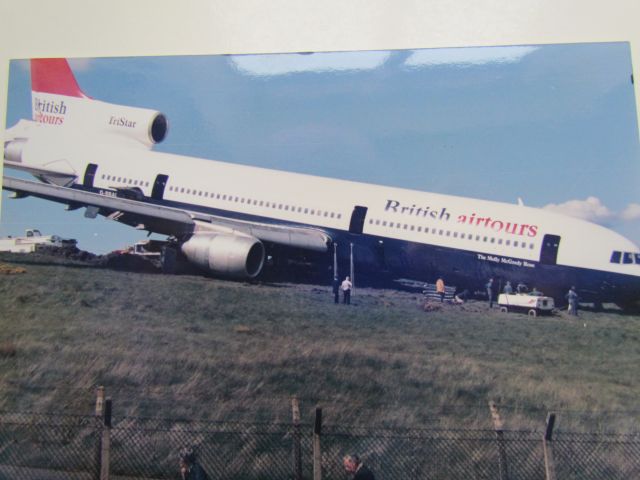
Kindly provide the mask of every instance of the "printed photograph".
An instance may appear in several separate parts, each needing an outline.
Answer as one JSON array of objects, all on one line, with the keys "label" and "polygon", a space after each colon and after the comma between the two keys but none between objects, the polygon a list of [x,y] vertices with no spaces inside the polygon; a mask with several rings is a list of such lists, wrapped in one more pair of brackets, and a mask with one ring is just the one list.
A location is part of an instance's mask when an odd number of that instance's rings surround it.
[{"label": "printed photograph", "polygon": [[[0,253],[0,304],[3,314],[0,348],[0,435],[23,436],[25,418],[57,412],[92,420],[114,414],[115,472],[137,478],[205,478],[263,478],[311,478],[321,463],[327,478],[477,478],[519,471],[522,478],[543,478],[547,457],[541,434],[555,427],[568,435],[627,435],[637,430],[640,282],[640,148],[630,44],[617,42],[402,50],[244,55],[15,59],[10,64],[5,133]],[[26,433],[24,450],[0,451],[0,476],[12,468],[93,471],[95,456],[79,457],[67,448],[58,463],[56,449],[39,460]],[[595,453],[585,437],[567,437],[556,468],[602,479],[568,451],[581,445],[617,475],[639,467],[614,441]],[[79,431],[66,440],[80,448],[94,449],[88,424],[67,420]],[[320,464],[313,461],[321,430],[325,436]],[[426,460],[438,450],[447,459],[438,465]],[[261,443],[281,435],[286,442]],[[463,477],[473,467],[477,476]]]}]

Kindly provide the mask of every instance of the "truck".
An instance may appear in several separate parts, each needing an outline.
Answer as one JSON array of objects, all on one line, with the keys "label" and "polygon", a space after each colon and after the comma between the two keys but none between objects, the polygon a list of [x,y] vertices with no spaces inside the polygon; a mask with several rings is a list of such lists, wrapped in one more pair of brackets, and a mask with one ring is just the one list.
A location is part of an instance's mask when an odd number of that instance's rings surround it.
[{"label": "truck", "polygon": [[541,294],[519,293],[505,294],[503,293],[498,296],[498,304],[502,312],[520,312],[527,313],[530,317],[535,317],[542,314],[551,314],[555,308],[554,299]]},{"label": "truck", "polygon": [[64,239],[57,235],[44,235],[37,229],[27,229],[24,236],[15,237],[11,236],[0,238],[0,252],[25,253],[30,253],[53,247],[68,247],[75,246],[77,242],[73,239]]}]

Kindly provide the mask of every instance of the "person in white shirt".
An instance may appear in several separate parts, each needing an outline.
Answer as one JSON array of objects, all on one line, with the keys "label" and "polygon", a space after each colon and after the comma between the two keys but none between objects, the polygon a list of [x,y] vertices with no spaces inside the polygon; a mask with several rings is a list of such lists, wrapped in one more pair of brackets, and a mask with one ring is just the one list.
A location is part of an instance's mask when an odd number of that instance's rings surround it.
[{"label": "person in white shirt", "polygon": [[349,305],[350,303],[350,297],[352,285],[351,281],[349,276],[347,276],[341,285],[341,289],[343,293],[343,304],[345,304]]}]

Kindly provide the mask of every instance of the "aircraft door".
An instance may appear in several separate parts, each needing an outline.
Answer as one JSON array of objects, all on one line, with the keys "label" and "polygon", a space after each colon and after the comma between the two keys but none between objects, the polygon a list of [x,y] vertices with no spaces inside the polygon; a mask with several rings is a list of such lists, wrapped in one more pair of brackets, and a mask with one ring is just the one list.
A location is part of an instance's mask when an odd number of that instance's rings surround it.
[{"label": "aircraft door", "polygon": [[351,233],[358,234],[362,234],[366,215],[368,208],[363,206],[355,206],[352,213],[350,222],[349,231]]},{"label": "aircraft door", "polygon": [[541,250],[540,259],[540,264],[551,265],[556,265],[557,259],[558,250],[561,238],[560,236],[556,235],[546,234],[543,238],[543,242]]},{"label": "aircraft door", "polygon": [[164,191],[168,180],[168,175],[162,174],[157,174],[153,187],[151,197],[156,200],[162,200],[164,195]]},{"label": "aircraft door", "polygon": [[98,167],[96,164],[89,163],[86,168],[83,181],[83,186],[89,188],[93,188],[94,184],[95,175]]}]

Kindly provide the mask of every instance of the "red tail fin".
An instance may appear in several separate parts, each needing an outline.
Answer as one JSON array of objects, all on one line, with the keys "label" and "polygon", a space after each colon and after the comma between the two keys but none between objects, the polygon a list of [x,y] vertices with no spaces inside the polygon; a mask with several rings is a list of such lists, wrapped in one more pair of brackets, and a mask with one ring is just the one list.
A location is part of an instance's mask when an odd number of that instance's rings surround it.
[{"label": "red tail fin", "polygon": [[56,59],[31,59],[31,75],[32,91],[36,92],[86,98],[86,96],[80,88],[73,73],[70,68],[66,59],[60,58]]}]

